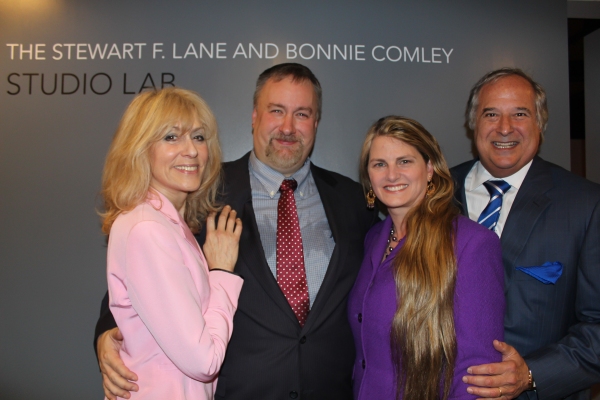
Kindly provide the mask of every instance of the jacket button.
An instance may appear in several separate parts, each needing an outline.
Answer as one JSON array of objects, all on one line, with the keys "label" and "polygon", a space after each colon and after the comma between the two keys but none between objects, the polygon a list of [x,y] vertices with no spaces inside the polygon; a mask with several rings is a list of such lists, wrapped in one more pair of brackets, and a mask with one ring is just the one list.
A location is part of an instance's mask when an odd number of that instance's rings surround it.
[{"label": "jacket button", "polygon": [[294,399],[298,398],[298,393],[296,391],[292,391],[289,393],[289,397],[292,399]]},{"label": "jacket button", "polygon": [[306,336],[303,336],[300,340],[300,344],[304,344],[305,343],[307,339],[306,340]]},{"label": "jacket button", "polygon": [[366,367],[366,363],[364,359],[362,361],[362,368],[365,369]]},{"label": "jacket button", "polygon": [[358,322],[361,323],[362,323],[362,313],[359,313],[358,316]]}]

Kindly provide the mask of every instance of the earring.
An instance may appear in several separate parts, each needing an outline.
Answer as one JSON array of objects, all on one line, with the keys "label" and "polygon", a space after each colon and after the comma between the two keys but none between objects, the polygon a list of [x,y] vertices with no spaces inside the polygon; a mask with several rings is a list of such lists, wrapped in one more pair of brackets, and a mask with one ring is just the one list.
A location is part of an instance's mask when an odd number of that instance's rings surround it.
[{"label": "earring", "polygon": [[372,188],[373,187],[371,187],[366,195],[367,207],[369,209],[373,209],[375,205],[375,202],[376,196]]},{"label": "earring", "polygon": [[435,186],[432,181],[431,179],[427,181],[426,197],[427,197],[431,195],[435,192]]}]

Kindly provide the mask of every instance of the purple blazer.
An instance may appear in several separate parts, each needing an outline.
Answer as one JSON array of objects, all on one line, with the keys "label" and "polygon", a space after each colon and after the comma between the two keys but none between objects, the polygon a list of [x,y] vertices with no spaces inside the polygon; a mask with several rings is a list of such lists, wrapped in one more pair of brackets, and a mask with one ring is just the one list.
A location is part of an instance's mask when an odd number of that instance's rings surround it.
[{"label": "purple blazer", "polygon": [[[455,222],[457,229],[455,248],[458,268],[454,302],[454,314],[457,344],[457,356],[450,396],[451,399],[473,399],[477,397],[467,393],[462,378],[469,366],[501,361],[501,355],[492,346],[493,339],[503,340],[503,319],[505,306],[503,269],[500,242],[496,234],[460,215]],[[348,314],[355,341],[356,355],[353,377],[354,399],[394,399],[396,391],[396,378],[391,357],[390,336],[392,318],[396,310],[396,289],[391,269],[392,260],[403,244],[403,239],[383,263],[381,262],[392,224],[391,217],[372,227],[365,238],[365,256],[357,279],[349,298]]]}]

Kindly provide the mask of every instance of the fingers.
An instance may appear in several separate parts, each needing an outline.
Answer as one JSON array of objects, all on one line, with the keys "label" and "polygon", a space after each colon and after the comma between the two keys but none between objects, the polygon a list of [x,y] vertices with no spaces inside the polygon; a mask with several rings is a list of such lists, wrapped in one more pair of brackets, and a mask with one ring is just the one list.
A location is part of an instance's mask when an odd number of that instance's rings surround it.
[{"label": "fingers", "polygon": [[506,343],[501,341],[495,340],[494,339],[493,344],[494,348],[499,352],[503,354],[503,356],[508,355],[515,352],[516,351],[513,347]]},{"label": "fingers", "polygon": [[515,348],[506,343],[495,340],[493,344],[495,349],[501,353],[503,361],[507,361],[511,360],[515,362],[519,366],[526,363]]},{"label": "fingers", "polygon": [[207,218],[206,225],[207,232],[210,232],[215,230],[215,222],[216,212],[212,211],[214,212],[210,212]]},{"label": "fingers", "polygon": [[118,328],[114,328],[100,335],[97,345],[99,365],[103,376],[103,387],[106,395],[109,399],[113,399],[117,396],[126,398],[130,397],[129,391],[138,391],[138,385],[129,381],[135,381],[138,379],[137,375],[128,369],[122,361],[119,353],[122,343],[122,334]]},{"label": "fingers", "polygon": [[523,391],[527,389],[528,381],[528,372],[527,367],[520,355],[510,346],[499,341],[498,344],[494,343],[499,351],[503,351],[509,354],[509,358],[503,356],[503,361],[499,363],[486,364],[467,368],[467,372],[472,375],[463,376],[463,382],[473,386],[467,387],[467,392],[483,398],[495,398],[512,399],[518,397]]},{"label": "fingers", "polygon": [[114,340],[119,341],[123,341],[123,336],[119,328],[114,328],[108,331],[107,331],[112,338]]},{"label": "fingers", "polygon": [[491,364],[486,364],[470,367],[467,369],[467,373],[474,375],[488,375],[486,376],[494,375],[498,375],[504,372],[507,366],[500,363],[489,363]]},{"label": "fingers", "polygon": [[239,240],[242,230],[242,222],[240,218],[237,218],[237,212],[228,205],[225,205],[221,211],[217,219],[216,214],[218,213],[214,212],[209,213],[206,224],[207,232],[222,231],[228,233],[233,233],[235,237]]},{"label": "fingers", "polygon": [[[476,374],[470,375],[463,376],[463,382],[472,385],[482,388],[488,389],[495,388],[502,386],[504,382],[504,378],[499,374]],[[475,368],[486,367],[486,365],[475,367],[467,369],[470,374],[469,370],[477,371],[479,370]]]},{"label": "fingers", "polygon": [[228,205],[226,205],[221,212],[220,216],[219,214],[217,229],[230,232],[233,232],[235,227],[236,221],[237,212]]},{"label": "fingers", "polygon": [[242,222],[240,218],[236,218],[235,221],[235,225],[234,234],[238,240],[240,239],[242,231]]},{"label": "fingers", "polygon": [[[118,384],[114,383],[109,375],[109,374],[102,373],[103,379],[103,386],[104,392],[107,398],[112,400],[118,397],[129,399],[131,396],[130,391],[138,391],[138,386],[115,376],[113,371],[113,379],[125,381]],[[128,388],[124,388],[125,385]]]},{"label": "fingers", "polygon": [[207,232],[218,230],[236,233],[237,234],[241,234],[241,219],[237,218],[237,212],[230,207],[232,206],[226,205],[221,211],[218,217],[216,212],[210,212],[207,218],[206,226]]},{"label": "fingers", "polygon": [[467,392],[473,395],[478,396],[479,399],[490,399],[488,398],[497,399],[509,399],[512,397],[507,397],[505,392],[505,388],[500,387],[488,388],[472,387],[467,388]]},{"label": "fingers", "polygon": [[467,392],[476,396],[478,396],[477,400],[486,399],[497,399],[508,400],[516,398],[521,393],[515,394],[514,390],[510,390],[510,388],[503,387],[487,388],[468,387]]}]

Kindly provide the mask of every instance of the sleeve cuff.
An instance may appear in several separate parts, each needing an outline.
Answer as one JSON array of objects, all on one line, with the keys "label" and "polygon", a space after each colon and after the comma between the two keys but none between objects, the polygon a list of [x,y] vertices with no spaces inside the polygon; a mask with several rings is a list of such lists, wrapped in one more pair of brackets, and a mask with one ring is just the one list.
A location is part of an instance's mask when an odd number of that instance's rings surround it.
[{"label": "sleeve cuff", "polygon": [[243,279],[240,275],[234,272],[223,269],[217,268],[213,268],[215,269],[210,269],[209,272],[216,271],[220,271],[228,273],[239,277]]}]

